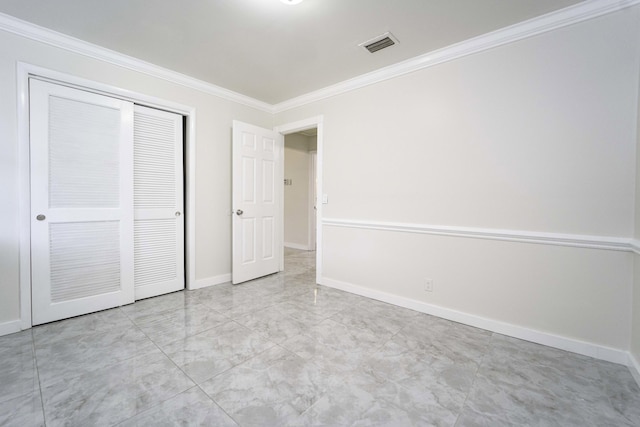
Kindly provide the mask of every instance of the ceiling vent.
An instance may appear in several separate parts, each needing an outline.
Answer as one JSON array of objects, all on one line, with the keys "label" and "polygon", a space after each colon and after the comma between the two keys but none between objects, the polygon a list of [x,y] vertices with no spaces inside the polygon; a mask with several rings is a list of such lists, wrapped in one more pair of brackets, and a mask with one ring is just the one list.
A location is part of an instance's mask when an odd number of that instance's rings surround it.
[{"label": "ceiling vent", "polygon": [[387,32],[374,38],[364,42],[358,45],[366,49],[371,53],[374,53],[385,48],[392,46],[398,43],[398,40],[389,32]]}]

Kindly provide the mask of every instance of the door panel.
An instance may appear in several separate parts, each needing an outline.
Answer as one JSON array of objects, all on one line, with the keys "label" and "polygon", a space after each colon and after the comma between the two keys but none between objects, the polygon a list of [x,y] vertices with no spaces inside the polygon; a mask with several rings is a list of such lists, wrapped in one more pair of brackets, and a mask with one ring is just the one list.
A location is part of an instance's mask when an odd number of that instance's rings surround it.
[{"label": "door panel", "polygon": [[[58,303],[92,296],[98,293],[107,293],[118,292],[120,285],[120,250],[119,246],[120,237],[118,221],[95,221],[91,222],[50,223],[51,303]],[[81,240],[77,236],[85,236]],[[89,271],[90,277],[86,276]]]},{"label": "door panel", "polygon": [[36,80],[30,80],[31,222],[32,286],[32,312],[34,325],[83,314],[133,302],[133,224],[132,129],[133,105],[128,102]]},{"label": "door panel", "polygon": [[277,272],[279,268],[278,214],[277,167],[282,151],[283,137],[276,132],[235,121],[233,125],[233,142],[232,146],[233,180],[232,198],[233,214],[232,228],[233,256],[232,265],[233,269],[232,280],[234,284],[253,279]]},{"label": "door panel", "polygon": [[184,289],[184,226],[183,203],[183,137],[182,116],[176,114],[136,105],[134,109],[134,227],[134,266],[135,296],[136,300]]}]

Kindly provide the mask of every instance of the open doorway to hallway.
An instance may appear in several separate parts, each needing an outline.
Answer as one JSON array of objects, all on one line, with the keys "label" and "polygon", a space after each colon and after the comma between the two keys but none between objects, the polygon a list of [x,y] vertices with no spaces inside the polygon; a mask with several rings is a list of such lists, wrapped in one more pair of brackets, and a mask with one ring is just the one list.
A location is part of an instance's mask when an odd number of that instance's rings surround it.
[{"label": "open doorway to hallway", "polygon": [[317,193],[317,127],[294,133],[285,135],[284,152],[284,223],[285,271],[303,267],[300,263],[304,264],[305,270],[309,271],[311,261],[315,270],[316,231],[317,211],[316,207]]}]

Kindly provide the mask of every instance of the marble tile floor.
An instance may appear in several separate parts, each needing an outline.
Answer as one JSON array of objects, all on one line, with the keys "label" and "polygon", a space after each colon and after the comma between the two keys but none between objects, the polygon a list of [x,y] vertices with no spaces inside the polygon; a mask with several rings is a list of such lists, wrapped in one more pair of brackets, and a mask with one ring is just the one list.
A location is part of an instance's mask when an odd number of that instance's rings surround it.
[{"label": "marble tile floor", "polygon": [[44,325],[0,338],[0,426],[165,426],[179,425],[236,426],[640,426],[640,390],[626,367],[522,341],[314,284],[314,252],[286,250],[285,272],[240,285],[222,285],[190,292],[179,292],[138,302],[132,305]]}]

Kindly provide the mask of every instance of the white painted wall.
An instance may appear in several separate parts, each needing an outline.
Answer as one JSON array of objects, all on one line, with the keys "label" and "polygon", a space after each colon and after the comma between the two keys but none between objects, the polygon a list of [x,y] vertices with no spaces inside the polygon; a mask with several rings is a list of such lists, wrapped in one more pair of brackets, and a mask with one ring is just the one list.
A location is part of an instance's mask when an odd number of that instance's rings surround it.
[{"label": "white painted wall", "polygon": [[[440,65],[277,114],[275,123],[287,123],[320,114],[324,115],[324,192],[330,197],[322,215],[329,218],[517,230],[627,238],[632,237],[634,225],[636,114],[638,90],[640,8],[635,7]],[[351,284],[466,313],[603,347],[626,351],[630,348],[633,257],[629,252],[589,249],[332,227],[324,225],[324,280]],[[435,279],[435,292],[421,291],[424,277]]]},{"label": "white painted wall", "polygon": [[301,249],[309,250],[309,217],[311,213],[309,209],[309,176],[310,172],[309,137],[301,134],[291,134],[285,136],[285,179],[291,179],[293,184],[284,186],[284,238],[285,246]]},{"label": "white painted wall", "polygon": [[110,85],[153,96],[196,108],[197,120],[196,137],[197,141],[196,152],[197,161],[196,182],[196,280],[202,280],[229,274],[231,262],[230,245],[230,191],[231,125],[233,118],[268,128],[272,128],[272,115],[140,73],[121,68],[0,31],[0,131],[0,267],[0,333],[3,325],[19,318],[19,292],[18,273],[19,269],[18,150],[16,106],[16,61],[22,61]]}]

